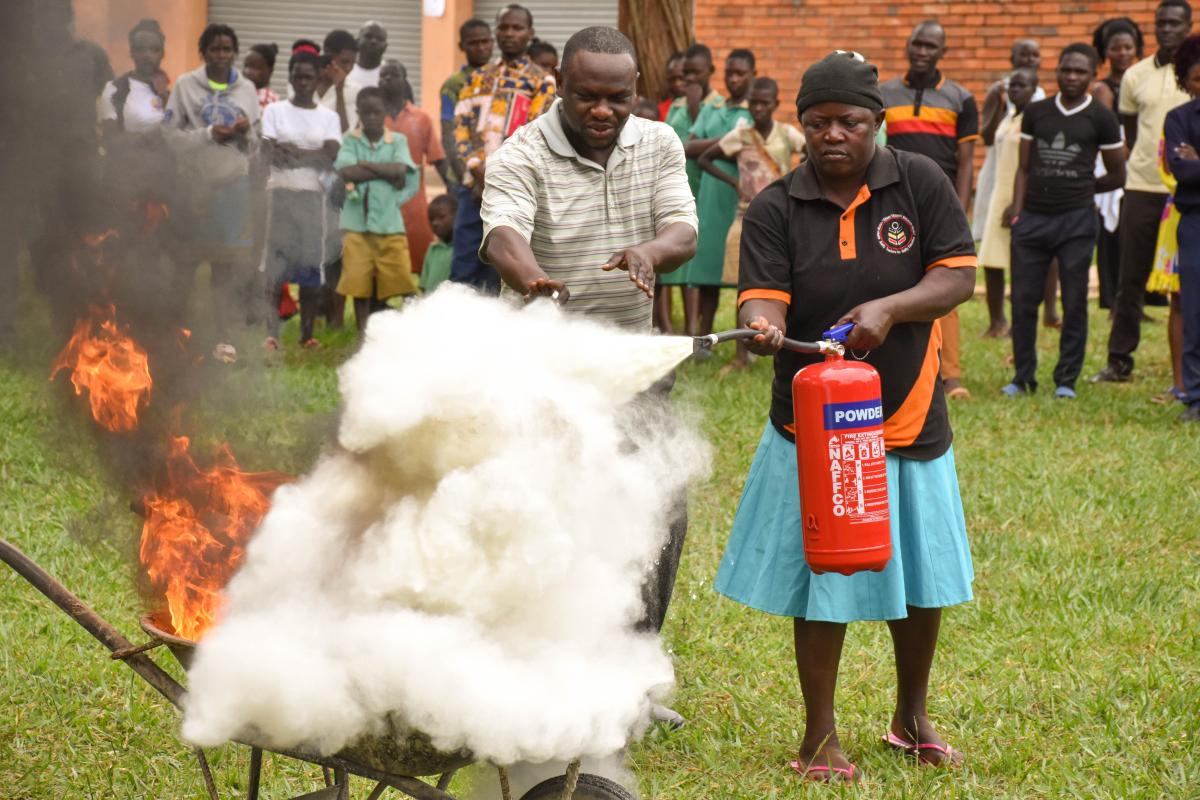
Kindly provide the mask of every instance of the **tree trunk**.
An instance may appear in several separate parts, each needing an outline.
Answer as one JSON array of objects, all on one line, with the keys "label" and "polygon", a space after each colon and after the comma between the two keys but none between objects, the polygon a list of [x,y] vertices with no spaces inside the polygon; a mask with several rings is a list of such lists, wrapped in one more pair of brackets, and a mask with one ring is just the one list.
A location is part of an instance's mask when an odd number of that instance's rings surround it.
[{"label": "tree trunk", "polygon": [[619,28],[633,41],[640,68],[639,91],[657,103],[665,97],[665,64],[672,53],[686,49],[693,41],[693,0],[619,0]]}]

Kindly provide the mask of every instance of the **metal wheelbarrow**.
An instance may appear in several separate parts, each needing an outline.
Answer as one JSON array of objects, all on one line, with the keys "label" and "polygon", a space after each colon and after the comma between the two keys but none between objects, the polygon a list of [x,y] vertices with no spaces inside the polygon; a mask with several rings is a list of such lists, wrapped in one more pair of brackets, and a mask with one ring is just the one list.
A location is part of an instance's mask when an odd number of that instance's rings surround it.
[{"label": "metal wheelbarrow", "polygon": [[[416,800],[456,800],[446,791],[456,771],[476,761],[468,751],[446,753],[438,751],[424,734],[402,729],[389,720],[387,734],[360,737],[350,746],[331,756],[266,748],[252,741],[237,741],[251,749],[246,797],[250,800],[259,800],[263,751],[321,766],[326,787],[291,800],[349,800],[351,774],[376,782],[367,800],[377,800],[390,788]],[[196,642],[175,636],[156,614],[143,615],[140,626],[152,639],[136,647],[121,633],[15,546],[0,538],[0,558],[111,651],[111,658],[123,662],[179,709],[187,691],[146,653],[164,644],[186,670],[190,664]],[[579,759],[570,763],[565,773],[543,781],[524,794],[519,800],[633,800],[634,795],[622,786],[604,777],[582,772]],[[216,784],[203,749],[194,747],[210,800],[219,800]],[[497,765],[503,800],[513,800],[506,767]],[[419,779],[432,776],[434,783]]]}]

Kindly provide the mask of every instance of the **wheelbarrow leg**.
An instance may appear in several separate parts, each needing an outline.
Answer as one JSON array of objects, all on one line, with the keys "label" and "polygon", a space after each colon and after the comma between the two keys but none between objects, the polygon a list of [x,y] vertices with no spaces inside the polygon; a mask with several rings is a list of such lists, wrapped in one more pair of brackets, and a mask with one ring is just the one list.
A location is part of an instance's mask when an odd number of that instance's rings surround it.
[{"label": "wheelbarrow leg", "polygon": [[366,800],[378,800],[390,786],[385,782],[379,782],[372,791]]},{"label": "wheelbarrow leg", "polygon": [[501,791],[502,800],[512,800],[511,790],[507,768],[502,765],[497,765],[499,780]]},{"label": "wheelbarrow leg", "polygon": [[208,762],[203,750],[199,747],[195,747],[194,752],[198,760],[202,773],[210,800],[220,800],[213,776]]},{"label": "wheelbarrow leg", "polygon": [[436,785],[437,789],[444,791],[448,788],[457,770],[451,770],[441,775]]},{"label": "wheelbarrow leg", "polygon": [[335,785],[339,788],[337,795],[337,800],[350,800],[350,779],[349,775],[345,769],[339,767],[334,770]]},{"label": "wheelbarrow leg", "polygon": [[263,753],[260,747],[252,747],[251,750],[248,787],[247,800],[258,800],[261,778],[261,770]]}]

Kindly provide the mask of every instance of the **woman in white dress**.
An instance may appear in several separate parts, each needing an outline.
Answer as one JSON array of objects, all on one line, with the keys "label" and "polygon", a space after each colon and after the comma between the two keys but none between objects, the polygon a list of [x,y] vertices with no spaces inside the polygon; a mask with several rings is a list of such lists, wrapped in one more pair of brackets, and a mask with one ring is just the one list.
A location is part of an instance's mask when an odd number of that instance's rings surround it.
[{"label": "woman in white dress", "polygon": [[[997,123],[995,116],[985,122],[984,136],[993,135],[992,151],[996,156],[995,184],[983,228],[979,253],[979,265],[990,273],[994,270],[1000,274],[1002,287],[1004,273],[1010,267],[1010,232],[1004,221],[1009,218],[1013,198],[1014,178],[1019,164],[1020,132],[1023,110],[1032,100],[1037,87],[1037,73],[1032,69],[1020,68],[1009,75],[1007,94],[1012,107]],[[988,299],[991,324],[986,335],[998,337],[1008,334],[1008,325],[1003,306],[1004,294],[1001,290],[998,305],[990,293]]]}]

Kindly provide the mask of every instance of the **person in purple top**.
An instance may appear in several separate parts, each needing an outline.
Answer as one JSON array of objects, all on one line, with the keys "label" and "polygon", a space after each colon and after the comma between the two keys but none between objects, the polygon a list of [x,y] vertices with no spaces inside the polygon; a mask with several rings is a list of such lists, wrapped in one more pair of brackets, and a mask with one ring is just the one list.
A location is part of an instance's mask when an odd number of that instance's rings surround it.
[{"label": "person in purple top", "polygon": [[1191,36],[1179,47],[1174,58],[1174,69],[1179,86],[1194,99],[1170,111],[1165,118],[1163,152],[1168,168],[1177,181],[1173,202],[1180,213],[1178,233],[1178,265],[1183,324],[1182,376],[1186,407],[1178,419],[1182,422],[1200,422],[1200,36]]}]

